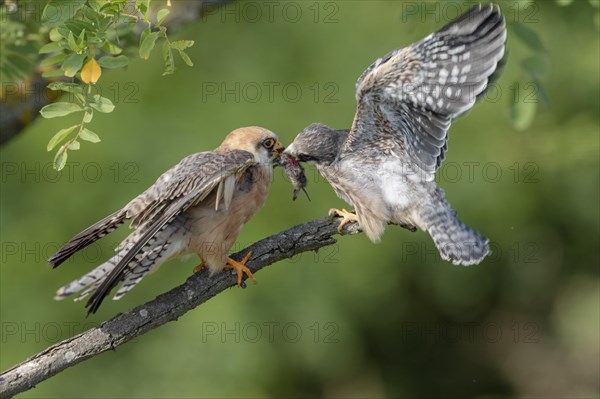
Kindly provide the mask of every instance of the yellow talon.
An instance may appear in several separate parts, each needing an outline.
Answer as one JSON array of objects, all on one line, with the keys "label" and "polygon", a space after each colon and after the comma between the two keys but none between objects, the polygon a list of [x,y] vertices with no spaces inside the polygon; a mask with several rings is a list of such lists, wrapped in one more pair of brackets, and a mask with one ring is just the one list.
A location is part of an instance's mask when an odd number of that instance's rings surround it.
[{"label": "yellow talon", "polygon": [[256,280],[249,268],[245,264],[252,255],[252,251],[249,251],[242,260],[238,262],[228,257],[227,259],[227,263],[225,267],[226,270],[236,270],[237,274],[237,285],[241,286],[243,274],[245,273],[255,284]]},{"label": "yellow talon", "polygon": [[329,211],[329,216],[333,217],[337,216],[342,217],[342,220],[339,225],[337,229],[339,233],[342,233],[344,227],[347,223],[354,222],[358,222],[358,218],[357,217],[354,213],[350,212],[345,209],[340,210],[333,208],[332,207]]},{"label": "yellow talon", "polygon": [[205,263],[205,261],[201,259],[201,263],[196,266],[193,270],[194,273],[196,273],[200,271],[200,270],[206,266]]}]

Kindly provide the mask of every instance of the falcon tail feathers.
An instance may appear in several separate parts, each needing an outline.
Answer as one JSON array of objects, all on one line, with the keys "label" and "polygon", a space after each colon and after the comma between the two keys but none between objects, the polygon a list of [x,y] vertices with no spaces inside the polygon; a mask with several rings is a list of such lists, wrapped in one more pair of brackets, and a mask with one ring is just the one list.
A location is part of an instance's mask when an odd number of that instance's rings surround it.
[{"label": "falcon tail feathers", "polygon": [[112,271],[118,262],[119,256],[117,255],[100,265],[88,273],[66,285],[58,289],[54,298],[56,300],[62,300],[71,295],[85,289],[85,291],[78,296],[75,300],[80,300],[86,297],[91,292],[97,288],[104,280],[107,275]]},{"label": "falcon tail feathers", "polygon": [[[128,241],[123,248],[114,256],[88,273],[83,276],[60,288],[56,293],[54,300],[62,300],[69,296],[78,292],[83,291],[75,298],[75,302],[81,300],[97,290],[104,282],[123,258],[134,247],[134,241]],[[113,299],[117,300],[121,298],[155,267],[167,260],[171,254],[167,250],[169,247],[169,242],[164,242],[151,249],[143,251],[140,256],[129,263],[128,268],[123,271],[121,280],[122,286],[115,295]]]},{"label": "falcon tail feathers", "polygon": [[443,260],[449,261],[456,265],[465,265],[465,266],[478,264],[491,252],[489,246],[489,240],[456,218],[456,213],[442,197],[440,202],[422,210],[420,216],[425,225],[425,229],[431,236]]},{"label": "falcon tail feathers", "polygon": [[115,230],[124,223],[127,219],[126,211],[120,210],[91,225],[70,240],[60,249],[48,259],[48,261],[54,269],[75,253]]}]

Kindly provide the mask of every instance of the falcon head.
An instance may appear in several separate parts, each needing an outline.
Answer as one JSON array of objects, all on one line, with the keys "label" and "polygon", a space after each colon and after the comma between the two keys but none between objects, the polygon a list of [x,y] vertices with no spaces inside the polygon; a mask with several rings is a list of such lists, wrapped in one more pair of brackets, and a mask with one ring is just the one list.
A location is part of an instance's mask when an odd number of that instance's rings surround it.
[{"label": "falcon head", "polygon": [[268,163],[272,157],[282,152],[284,148],[276,134],[264,128],[255,126],[237,128],[228,134],[221,145],[217,149],[217,151],[242,150],[252,153],[258,163]]},{"label": "falcon head", "polygon": [[336,159],[342,144],[347,136],[348,131],[344,130],[337,130],[320,123],[313,123],[307,127],[297,135],[293,142],[284,152],[296,158],[301,162],[306,162],[318,165],[329,165]]}]

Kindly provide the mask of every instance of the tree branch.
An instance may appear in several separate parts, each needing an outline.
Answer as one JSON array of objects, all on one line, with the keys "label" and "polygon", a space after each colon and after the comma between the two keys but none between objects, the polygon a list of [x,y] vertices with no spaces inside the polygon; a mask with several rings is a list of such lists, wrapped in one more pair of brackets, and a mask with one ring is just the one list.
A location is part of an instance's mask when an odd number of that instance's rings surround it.
[{"label": "tree branch", "polygon": [[[128,341],[179,317],[228,288],[236,285],[236,275],[228,272],[222,272],[210,277],[206,268],[186,279],[185,283],[158,297],[125,313],[120,314],[96,327],[54,345],[0,374],[0,398],[7,398],[30,389],[39,383],[74,365],[108,350],[111,350]],[[337,227],[341,219],[322,218],[298,225],[257,242],[231,256],[238,261],[251,250],[253,254],[246,265],[254,273],[271,264],[303,252],[314,250],[337,243],[332,236],[338,234]],[[356,223],[345,225],[343,234],[357,234],[360,230]]]}]

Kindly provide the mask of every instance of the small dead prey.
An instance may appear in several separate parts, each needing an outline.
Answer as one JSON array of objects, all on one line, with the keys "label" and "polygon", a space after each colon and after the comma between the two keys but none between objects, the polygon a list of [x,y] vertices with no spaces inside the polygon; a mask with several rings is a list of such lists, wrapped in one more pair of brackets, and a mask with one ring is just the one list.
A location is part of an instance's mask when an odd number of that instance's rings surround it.
[{"label": "small dead prey", "polygon": [[275,164],[281,166],[290,180],[294,188],[293,195],[293,200],[296,200],[301,189],[305,194],[310,202],[310,198],[305,188],[308,182],[304,172],[304,168],[296,158],[286,153],[281,153],[276,156],[275,160]]}]

